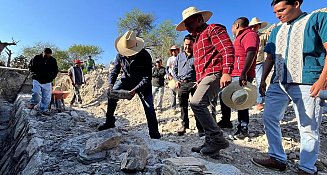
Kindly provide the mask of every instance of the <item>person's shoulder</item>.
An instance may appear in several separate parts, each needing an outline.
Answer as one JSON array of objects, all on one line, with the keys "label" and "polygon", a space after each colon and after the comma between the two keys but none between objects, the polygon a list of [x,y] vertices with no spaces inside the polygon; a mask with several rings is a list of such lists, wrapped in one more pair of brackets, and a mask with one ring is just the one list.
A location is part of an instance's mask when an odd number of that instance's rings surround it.
[{"label": "person's shoulder", "polygon": [[226,30],[226,27],[224,25],[220,24],[209,24],[207,28],[210,30],[216,29],[225,30]]}]

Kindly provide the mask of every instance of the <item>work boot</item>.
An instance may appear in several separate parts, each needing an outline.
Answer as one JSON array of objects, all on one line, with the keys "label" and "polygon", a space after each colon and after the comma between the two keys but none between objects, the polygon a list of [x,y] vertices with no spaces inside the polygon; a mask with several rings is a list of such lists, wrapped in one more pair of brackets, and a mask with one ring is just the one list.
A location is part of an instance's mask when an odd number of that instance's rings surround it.
[{"label": "work boot", "polygon": [[317,171],[314,173],[309,173],[304,171],[300,169],[298,171],[298,175],[317,175],[318,174]]},{"label": "work boot", "polygon": [[98,131],[101,131],[106,130],[112,128],[116,127],[115,126],[114,122],[113,124],[104,123],[98,127]]},{"label": "work boot", "polygon": [[277,170],[281,171],[285,171],[287,166],[287,163],[283,163],[283,162],[277,160],[277,159],[270,157],[265,159],[253,158],[251,159],[252,163],[260,167],[261,167]]},{"label": "work boot", "polygon": [[186,132],[186,127],[183,126],[177,130],[178,135],[181,136],[185,134]]},{"label": "work boot", "polygon": [[205,142],[204,146],[200,151],[201,154],[206,155],[214,155],[218,153],[222,149],[228,148],[229,147],[229,143],[222,135],[220,136],[217,134],[212,134],[208,136],[207,134],[205,137]]},{"label": "work boot", "polygon": [[207,143],[204,143],[204,144],[197,147],[192,147],[191,150],[193,152],[200,153],[201,149],[206,146],[205,144]]},{"label": "work boot", "polygon": [[160,133],[159,132],[155,134],[150,134],[150,138],[153,139],[160,139],[161,137]]},{"label": "work boot", "polygon": [[260,111],[264,109],[264,104],[262,103],[258,103],[256,106],[256,110]]},{"label": "work boot", "polygon": [[238,138],[239,139],[243,139],[249,135],[249,133],[247,123],[243,122],[237,126],[237,129],[239,129],[235,132],[234,137]]}]

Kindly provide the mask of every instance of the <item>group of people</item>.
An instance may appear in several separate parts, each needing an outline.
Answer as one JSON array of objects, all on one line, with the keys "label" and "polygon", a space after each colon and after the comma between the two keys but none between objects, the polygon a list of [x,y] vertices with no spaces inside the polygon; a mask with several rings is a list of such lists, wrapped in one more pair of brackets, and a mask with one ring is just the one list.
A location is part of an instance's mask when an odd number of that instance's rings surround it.
[{"label": "group of people", "polygon": [[[229,143],[223,135],[221,128],[232,128],[233,126],[230,120],[231,109],[227,102],[221,97],[226,89],[231,86],[238,86],[245,89],[255,80],[260,94],[257,100],[257,109],[263,109],[263,123],[269,146],[268,151],[269,158],[259,158],[255,157],[250,160],[258,166],[284,171],[287,167],[287,157],[282,145],[282,135],[280,123],[284,116],[285,111],[289,103],[292,102],[297,120],[301,138],[300,145],[300,157],[298,174],[318,174],[314,163],[318,160],[320,142],[319,129],[322,118],[321,100],[318,96],[320,91],[327,88],[327,64],[326,60],[327,40],[327,12],[303,13],[301,7],[303,0],[273,0],[271,4],[276,17],[282,22],[271,31],[269,38],[265,35],[259,33],[258,30],[268,25],[255,17],[250,21],[245,17],[237,18],[232,26],[232,32],[234,36],[234,43],[229,37],[226,27],[220,24],[206,24],[213,14],[209,11],[201,11],[194,7],[189,7],[182,12],[182,20],[176,27],[177,32],[186,30],[190,33],[184,37],[182,52],[175,46],[171,47],[171,56],[167,62],[168,70],[162,66],[162,59],[157,59],[153,68],[151,55],[144,49],[144,40],[136,36],[136,32],[130,30],[116,39],[115,44],[118,53],[114,61],[114,65],[109,77],[109,86],[108,93],[119,90],[127,90],[131,97],[138,95],[143,105],[151,139],[157,139],[161,138],[158,126],[153,97],[156,91],[161,99],[164,89],[164,77],[175,80],[177,91],[171,91],[172,102],[171,109],[176,108],[176,97],[177,93],[181,109],[182,126],[178,131],[178,135],[183,135],[189,126],[188,111],[189,104],[195,116],[199,136],[205,136],[204,144],[192,148],[192,151],[210,156],[218,154],[221,149],[229,148]],[[46,49],[43,54],[35,57],[29,69],[33,72],[33,93],[31,105],[35,104],[38,99],[36,94],[42,94],[41,110],[47,109],[47,98],[50,93],[52,79],[56,76],[58,69],[50,51]],[[238,112],[238,125],[235,135],[243,136],[248,134],[249,114],[248,107],[244,107],[234,96],[240,95],[236,92],[230,94]],[[118,99],[108,98],[108,103],[105,123],[98,127],[99,131],[114,128],[116,119],[114,115]],[[220,98],[221,99],[222,119],[217,123],[209,108]],[[274,66],[274,72],[267,90],[266,80]],[[161,110],[163,101],[157,100],[156,109]],[[121,69],[123,72],[122,76],[118,79]],[[243,100],[249,97],[245,95]],[[192,98],[188,99],[191,93]]]}]

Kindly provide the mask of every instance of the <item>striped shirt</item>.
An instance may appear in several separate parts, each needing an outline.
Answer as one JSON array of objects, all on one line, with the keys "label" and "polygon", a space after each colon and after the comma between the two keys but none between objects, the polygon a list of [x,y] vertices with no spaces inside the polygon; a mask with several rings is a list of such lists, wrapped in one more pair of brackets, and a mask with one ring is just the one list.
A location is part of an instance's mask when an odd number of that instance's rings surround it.
[{"label": "striped shirt", "polygon": [[231,74],[233,69],[234,57],[234,48],[232,42],[229,37],[225,27],[221,25],[217,24],[212,24],[208,25],[206,24],[203,31],[196,36],[196,40],[193,46],[193,54],[195,58],[194,63],[196,74],[196,78],[199,83],[205,76],[219,72],[224,74],[226,73]]}]

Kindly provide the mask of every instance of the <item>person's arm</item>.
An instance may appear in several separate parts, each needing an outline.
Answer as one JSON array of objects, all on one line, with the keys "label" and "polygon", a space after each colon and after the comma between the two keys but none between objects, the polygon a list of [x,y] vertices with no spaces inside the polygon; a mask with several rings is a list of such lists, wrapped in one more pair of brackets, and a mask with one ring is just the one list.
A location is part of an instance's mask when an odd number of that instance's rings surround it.
[{"label": "person's arm", "polygon": [[52,79],[55,79],[59,71],[58,65],[56,60],[57,59],[53,58],[54,60],[54,64],[53,77]]},{"label": "person's arm", "polygon": [[119,54],[117,54],[115,59],[114,62],[114,66],[109,75],[109,89],[113,87],[116,81],[121,69],[121,63],[120,65],[121,59]]},{"label": "person's arm", "polygon": [[230,74],[232,73],[234,60],[235,54],[235,52],[232,41],[231,41],[229,36],[224,26],[217,25],[209,33],[212,44],[213,44],[218,52],[222,54],[222,69],[223,67],[222,74],[223,74],[220,80],[220,87],[222,88],[226,86],[231,82],[231,78]]},{"label": "person's arm", "polygon": [[[315,97],[317,97],[318,96],[320,91],[324,89],[327,89],[327,55],[325,55],[325,60],[323,69],[319,78],[313,85],[310,90],[310,96]],[[324,45],[325,50],[327,53],[327,42],[325,42]]]},{"label": "person's arm", "polygon": [[173,79],[178,80],[179,76],[178,78],[178,65],[180,57],[180,55],[178,55],[173,66]]},{"label": "person's arm", "polygon": [[264,63],[263,71],[260,84],[259,91],[262,96],[265,96],[266,88],[266,80],[268,76],[274,65],[274,60],[272,54],[267,54],[267,56],[265,60],[265,65]]},{"label": "person's arm", "polygon": [[245,86],[247,82],[247,77],[248,71],[249,71],[256,60],[256,55],[259,45],[260,41],[258,36],[257,33],[253,32],[246,34],[241,41],[244,48],[247,54],[246,53],[246,58],[244,66],[242,70],[241,75],[239,80],[240,86]]},{"label": "person's arm", "polygon": [[73,72],[73,67],[72,67],[68,69],[68,75],[71,81],[73,86],[75,86],[75,84],[73,79],[72,70]]}]

